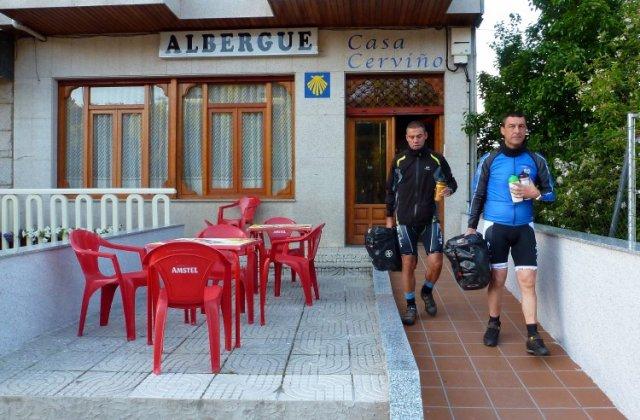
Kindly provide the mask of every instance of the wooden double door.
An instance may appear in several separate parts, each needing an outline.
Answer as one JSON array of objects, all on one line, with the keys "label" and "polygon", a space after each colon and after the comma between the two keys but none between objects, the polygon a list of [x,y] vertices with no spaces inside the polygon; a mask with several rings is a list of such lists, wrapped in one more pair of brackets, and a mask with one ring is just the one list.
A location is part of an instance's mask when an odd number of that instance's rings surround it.
[{"label": "wooden double door", "polygon": [[[418,120],[425,122],[428,134],[427,145],[440,153],[442,149],[442,117],[438,115],[428,116],[422,115],[394,116],[379,117],[352,117],[347,119],[347,174],[346,178],[347,226],[347,244],[364,244],[364,235],[369,227],[375,225],[385,225],[386,213],[385,197],[386,193],[386,180],[394,156],[408,147],[405,137],[406,127],[411,121]],[[440,210],[441,222],[443,215],[443,205]]]}]

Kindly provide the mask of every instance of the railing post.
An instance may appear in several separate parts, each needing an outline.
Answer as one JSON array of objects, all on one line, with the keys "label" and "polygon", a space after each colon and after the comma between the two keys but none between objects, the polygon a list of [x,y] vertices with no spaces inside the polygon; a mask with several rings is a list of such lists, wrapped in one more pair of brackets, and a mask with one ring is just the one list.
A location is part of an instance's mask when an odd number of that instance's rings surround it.
[{"label": "railing post", "polygon": [[159,226],[158,205],[159,201],[162,200],[164,207],[164,226],[170,226],[170,200],[168,196],[164,194],[155,194],[152,200],[152,227],[156,228]]},{"label": "railing post", "polygon": [[[57,242],[58,240],[56,231],[58,227],[62,228],[65,232],[68,228],[68,199],[63,195],[59,194],[51,195],[50,202],[50,224],[52,231],[52,242]],[[58,224],[58,215],[56,203],[60,203],[61,218],[61,222]],[[62,241],[66,240],[65,239],[63,234]]]},{"label": "railing post", "polygon": [[9,223],[8,216],[8,203],[11,202],[12,204],[13,228],[12,226],[13,240],[12,248],[16,249],[20,247],[19,216],[19,204],[17,196],[13,195],[7,195],[2,197],[0,204],[0,214],[2,217],[0,228],[2,235],[2,249],[8,249],[8,242],[3,234],[8,232]]},{"label": "railing post", "polygon": [[86,224],[84,227],[88,230],[93,231],[93,225],[92,200],[90,196],[86,194],[79,194],[75,200],[75,228],[79,228],[83,227],[81,220],[81,207],[83,200],[86,204]]},{"label": "railing post", "polygon": [[635,123],[639,114],[628,113],[628,168],[628,246],[631,250],[635,248],[636,236],[636,197],[637,193],[636,186],[636,146]]},{"label": "railing post", "polygon": [[107,218],[107,202],[110,201],[112,206],[112,226],[114,234],[119,230],[118,221],[119,220],[118,213],[118,205],[119,199],[113,194],[106,194],[101,197],[100,206],[100,226],[103,230],[107,228],[106,222]]},{"label": "railing post", "polygon": [[133,223],[132,219],[133,217],[132,213],[133,201],[136,201],[137,203],[138,220],[137,229],[144,229],[144,201],[143,197],[139,194],[131,194],[127,197],[125,206],[126,212],[126,231],[129,232],[133,230]]},{"label": "railing post", "polygon": [[[38,233],[44,229],[43,202],[41,196],[37,195],[28,195],[25,200],[25,228],[28,233],[34,230],[33,222],[32,207],[32,202],[36,202],[36,225]],[[33,244],[34,240],[27,235],[27,244]],[[43,239],[38,234],[37,241],[38,243],[42,243]]]}]

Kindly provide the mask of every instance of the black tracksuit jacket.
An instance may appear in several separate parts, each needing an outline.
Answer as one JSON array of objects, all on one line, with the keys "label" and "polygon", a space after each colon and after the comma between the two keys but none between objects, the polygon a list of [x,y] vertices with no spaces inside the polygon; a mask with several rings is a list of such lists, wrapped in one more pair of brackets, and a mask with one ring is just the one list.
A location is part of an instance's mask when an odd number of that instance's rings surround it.
[{"label": "black tracksuit jacket", "polygon": [[436,181],[434,175],[438,168],[448,186],[454,193],[457,188],[457,183],[451,172],[450,166],[443,156],[425,147],[418,150],[408,149],[398,154],[394,157],[387,181],[386,190],[386,216],[391,217],[396,213],[396,223],[404,225],[423,225],[430,224],[436,211],[434,196]]}]

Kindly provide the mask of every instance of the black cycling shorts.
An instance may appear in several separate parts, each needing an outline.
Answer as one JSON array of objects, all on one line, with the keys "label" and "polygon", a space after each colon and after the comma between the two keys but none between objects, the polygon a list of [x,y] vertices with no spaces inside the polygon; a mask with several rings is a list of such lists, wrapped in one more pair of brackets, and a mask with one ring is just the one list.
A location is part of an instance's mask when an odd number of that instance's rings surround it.
[{"label": "black cycling shorts", "polygon": [[425,248],[427,254],[443,252],[443,240],[441,228],[439,222],[435,219],[434,222],[428,225],[397,225],[397,232],[401,255],[417,255],[417,247],[418,239],[421,239]]},{"label": "black cycling shorts", "polygon": [[508,255],[510,249],[516,270],[525,269],[537,269],[537,252],[536,241],[533,223],[525,225],[515,226],[503,225],[484,220],[483,235],[487,241],[489,246],[491,266],[492,269],[507,269]]}]

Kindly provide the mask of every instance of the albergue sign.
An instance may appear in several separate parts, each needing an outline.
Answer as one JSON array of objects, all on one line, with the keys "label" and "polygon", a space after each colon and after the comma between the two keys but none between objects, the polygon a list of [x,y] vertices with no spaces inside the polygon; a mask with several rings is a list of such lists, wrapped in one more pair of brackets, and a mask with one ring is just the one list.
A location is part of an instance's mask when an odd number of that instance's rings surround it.
[{"label": "albergue sign", "polygon": [[318,37],[317,28],[284,28],[282,29],[237,30],[211,31],[169,32],[162,32],[160,36],[159,57],[164,58],[219,57],[252,56],[305,55],[318,55]]}]

